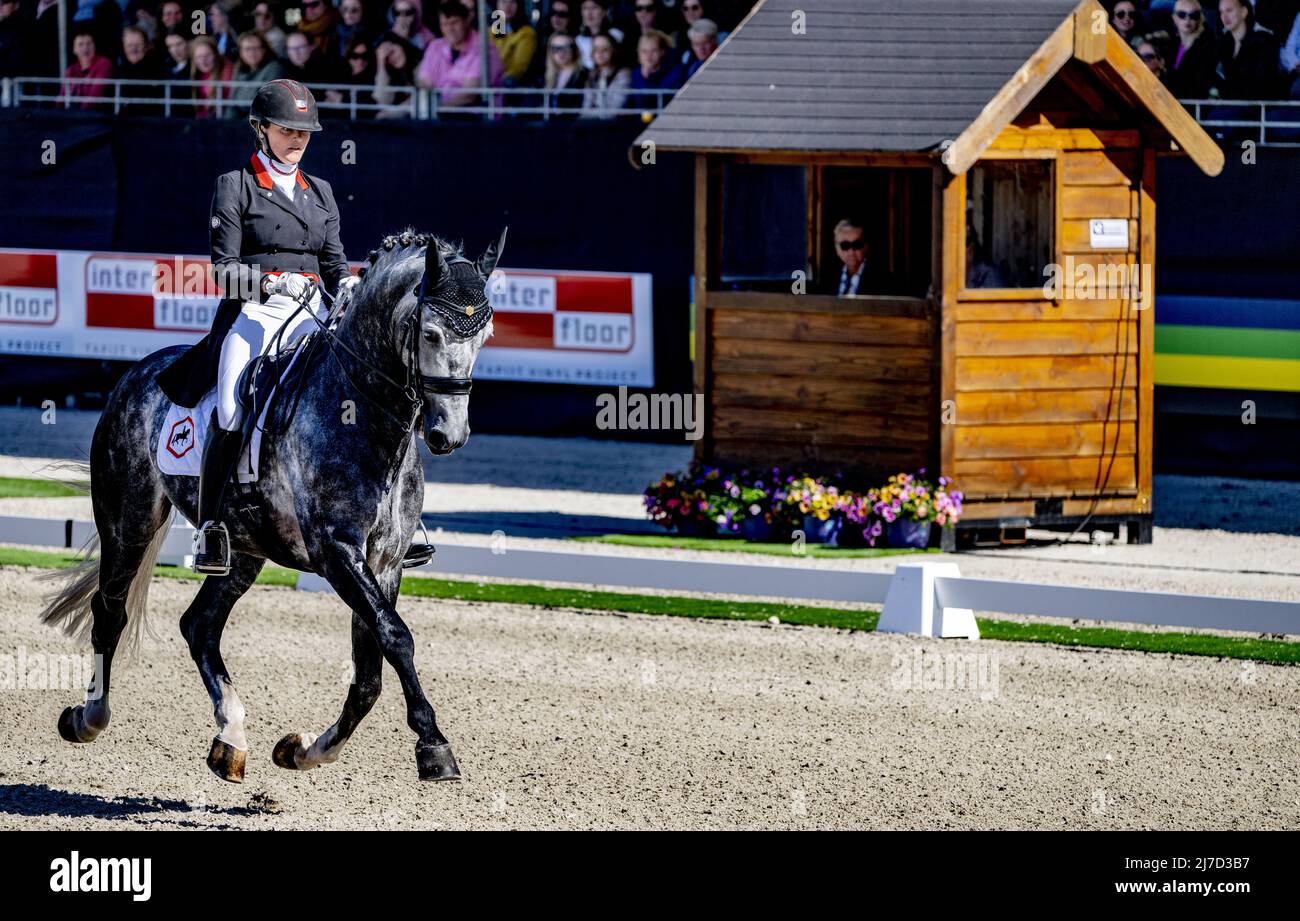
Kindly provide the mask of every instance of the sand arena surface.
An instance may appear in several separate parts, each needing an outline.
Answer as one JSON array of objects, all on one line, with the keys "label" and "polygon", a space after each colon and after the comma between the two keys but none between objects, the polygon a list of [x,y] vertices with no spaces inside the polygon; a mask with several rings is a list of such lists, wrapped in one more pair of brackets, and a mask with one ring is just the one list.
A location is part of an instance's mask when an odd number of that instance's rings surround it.
[{"label": "sand arena surface", "polygon": [[[337,763],[303,774],[274,767],[270,749],[285,731],[323,731],[339,714],[349,674],[348,613],[335,597],[256,586],[235,609],[222,646],[247,712],[251,750],[246,784],[230,786],[210,774],[203,761],[215,729],[210,704],[175,625],[198,583],[155,579],[150,617],[162,641],[149,644],[139,661],[114,669],[112,726],[93,744],[73,746],[58,738],[55,721],[64,706],[82,700],[82,689],[6,688],[0,694],[0,828],[476,828],[1294,828],[1300,825],[1300,780],[1293,768],[1300,730],[1300,669],[1202,658],[992,642],[969,643],[803,628],[403,598],[399,607],[414,632],[421,677],[465,774],[460,784],[422,784],[415,779],[414,742],[394,673],[386,666],[384,693]],[[67,654],[74,648],[35,622],[45,585],[32,569],[0,569],[0,657]]]}]

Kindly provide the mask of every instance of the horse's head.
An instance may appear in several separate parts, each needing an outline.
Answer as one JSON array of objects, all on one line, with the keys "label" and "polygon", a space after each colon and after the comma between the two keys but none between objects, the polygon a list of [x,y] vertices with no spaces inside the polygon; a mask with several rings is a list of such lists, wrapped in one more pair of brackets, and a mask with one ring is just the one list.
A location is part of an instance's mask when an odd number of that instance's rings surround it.
[{"label": "horse's head", "polygon": [[[401,402],[400,387],[419,399],[425,442],[433,454],[447,454],[466,443],[469,434],[468,409],[471,373],[479,350],[492,333],[492,310],[485,289],[505,244],[505,230],[476,262],[440,238],[408,231],[385,238],[379,249],[372,251],[360,285],[348,300],[339,329],[340,337],[390,389],[390,398]],[[410,403],[391,407],[393,419],[415,410]]]},{"label": "horse's head", "polygon": [[498,241],[489,245],[477,262],[434,241],[427,243],[423,276],[416,292],[416,306],[405,322],[411,324],[409,361],[417,378],[417,387],[423,399],[423,426],[425,443],[434,455],[447,454],[466,443],[470,432],[468,410],[471,372],[478,352],[492,332],[492,311],[487,292],[488,279],[496,267],[507,237],[504,229]]}]

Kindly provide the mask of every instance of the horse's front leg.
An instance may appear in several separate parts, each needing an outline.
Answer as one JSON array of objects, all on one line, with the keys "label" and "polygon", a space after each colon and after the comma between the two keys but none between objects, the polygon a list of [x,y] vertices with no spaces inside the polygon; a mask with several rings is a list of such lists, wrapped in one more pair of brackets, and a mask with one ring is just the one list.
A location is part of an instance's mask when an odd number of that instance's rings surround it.
[{"label": "horse's front leg", "polygon": [[416,757],[420,780],[456,780],[461,776],[449,743],[438,728],[434,711],[423,692],[414,663],[414,639],[395,608],[396,582],[400,580],[400,562],[394,560],[391,571],[384,572],[384,582],[393,587],[388,591],[371,569],[361,549],[365,539],[337,541],[326,552],[321,572],[342,599],[369,630],[382,655],[396,670],[407,705],[408,724],[417,735]]},{"label": "horse's front leg", "polygon": [[308,770],[337,760],[344,746],[381,694],[383,656],[371,631],[355,612],[352,617],[353,671],[352,681],[339,719],[317,737],[310,733],[292,733],[285,736],[277,743],[273,753],[273,762],[284,768],[294,770]]}]

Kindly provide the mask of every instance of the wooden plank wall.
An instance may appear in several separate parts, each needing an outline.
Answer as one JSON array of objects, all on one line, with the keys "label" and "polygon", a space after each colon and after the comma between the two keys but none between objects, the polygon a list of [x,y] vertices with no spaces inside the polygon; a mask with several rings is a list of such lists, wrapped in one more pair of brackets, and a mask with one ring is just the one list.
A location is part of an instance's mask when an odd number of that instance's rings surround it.
[{"label": "wooden plank wall", "polygon": [[[1137,303],[1124,298],[1066,297],[1054,302],[1041,295],[991,301],[988,293],[957,292],[953,349],[956,416],[949,468],[970,499],[1001,500],[1046,498],[1135,497],[1139,495],[1139,436],[1141,352],[1144,342],[1138,319],[1153,322],[1149,310],[1143,319]],[[1154,236],[1154,229],[1141,226],[1143,153],[1136,145],[1123,149],[1061,149],[1056,159],[1058,210],[1058,258],[1098,267],[1137,264],[1144,230]],[[1101,251],[1090,248],[1088,220],[1099,218],[1127,219],[1130,225],[1127,251]],[[1147,421],[1145,487],[1149,493],[1149,425]],[[1068,146],[1070,132],[1052,132]],[[1040,147],[1048,138],[1040,135],[1035,141]]]},{"label": "wooden plank wall", "polygon": [[790,296],[789,305],[745,306],[743,296],[733,296],[732,306],[721,307],[715,294],[710,310],[708,344],[709,387],[706,393],[711,458],[724,464],[798,466],[872,479],[934,463],[936,424],[934,413],[935,326],[932,316],[872,314],[864,301],[858,313],[843,299],[819,312],[814,296]]}]

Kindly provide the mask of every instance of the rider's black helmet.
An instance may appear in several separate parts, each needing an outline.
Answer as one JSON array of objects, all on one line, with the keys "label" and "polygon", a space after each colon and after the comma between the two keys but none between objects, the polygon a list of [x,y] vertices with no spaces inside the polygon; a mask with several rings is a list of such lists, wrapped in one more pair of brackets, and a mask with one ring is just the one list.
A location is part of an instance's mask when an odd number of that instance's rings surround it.
[{"label": "rider's black helmet", "polygon": [[310,90],[298,81],[287,79],[277,79],[264,84],[258,91],[251,104],[249,118],[255,125],[270,123],[291,129],[315,132],[321,130],[316,101]]}]

